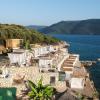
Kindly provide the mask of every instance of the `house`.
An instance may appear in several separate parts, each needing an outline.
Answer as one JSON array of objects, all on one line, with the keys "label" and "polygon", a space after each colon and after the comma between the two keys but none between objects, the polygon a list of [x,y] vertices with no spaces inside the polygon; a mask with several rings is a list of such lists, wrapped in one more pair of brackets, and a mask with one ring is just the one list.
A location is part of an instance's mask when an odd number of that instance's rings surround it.
[{"label": "house", "polygon": [[80,67],[81,65],[79,59],[79,55],[75,54],[70,54],[68,58],[63,62],[61,69],[63,71],[65,71],[66,75],[66,80],[70,80],[70,79],[73,74],[74,69],[76,66]]},{"label": "house", "polygon": [[10,64],[20,64],[18,65],[26,64],[26,58],[25,60],[26,56],[26,53],[22,52],[11,52],[13,53],[8,53],[9,61],[10,59]]},{"label": "house", "polygon": [[56,51],[59,50],[64,49],[64,47],[66,51],[69,46],[69,44],[64,41],[65,42],[61,41],[61,42],[54,44],[53,43],[53,47]]},{"label": "house", "polygon": [[63,47],[65,46],[64,45],[66,44],[60,43],[57,44],[50,45],[42,44],[43,45],[37,44],[31,44],[32,52],[34,53],[34,57],[37,57],[42,55],[47,54],[51,52],[56,52],[60,50],[61,51],[65,53],[65,56],[67,52],[68,54],[68,49]]},{"label": "house", "polygon": [[7,39],[6,42],[6,48],[18,49],[22,46],[23,42],[23,39]]},{"label": "house", "polygon": [[47,57],[43,57],[39,59],[39,67],[46,68],[50,68],[52,65],[52,59]]},{"label": "house", "polygon": [[53,62],[56,58],[56,53],[51,53],[53,52],[46,54],[45,54],[41,56],[39,56],[39,67],[42,68],[52,68],[52,67],[54,63]]},{"label": "house", "polygon": [[51,52],[54,52],[55,51],[52,45],[47,45],[43,46],[40,45],[36,46],[33,48],[32,49],[33,54],[34,52],[34,57],[37,57],[42,55],[47,54]]},{"label": "house", "polygon": [[70,84],[70,88],[72,89],[76,89],[83,90],[84,88],[85,81],[84,78],[79,78],[73,77],[72,79],[71,77]]},{"label": "house", "polygon": [[70,84],[71,89],[76,89],[81,90],[79,89],[83,90],[84,88],[85,83],[85,79],[87,75],[87,73],[84,67],[80,66],[82,67],[74,67],[73,72],[72,78],[71,78],[69,82]]},{"label": "house", "polygon": [[58,66],[60,62],[61,62],[65,55],[64,54],[62,51],[59,50],[55,52],[50,52],[50,53],[39,56],[39,67],[53,68],[57,68],[58,70]]},{"label": "house", "polygon": [[30,66],[32,63],[31,62],[33,55],[32,53],[27,50],[22,51],[18,51],[18,53],[15,49],[16,52],[8,53],[9,61],[10,59],[10,64],[19,64],[20,66],[27,65],[25,66]]},{"label": "house", "polygon": [[65,72],[66,76],[65,80],[69,80],[68,81],[70,80],[73,73],[73,67],[69,67],[67,68],[63,68],[63,69]]}]

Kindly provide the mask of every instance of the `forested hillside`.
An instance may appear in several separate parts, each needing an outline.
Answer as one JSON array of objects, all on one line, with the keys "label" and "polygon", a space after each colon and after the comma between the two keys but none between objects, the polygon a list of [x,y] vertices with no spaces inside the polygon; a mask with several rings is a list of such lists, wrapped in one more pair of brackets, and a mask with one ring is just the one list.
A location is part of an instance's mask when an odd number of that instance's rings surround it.
[{"label": "forested hillside", "polygon": [[17,39],[15,38],[24,39],[24,41],[29,40],[31,44],[32,43],[54,43],[60,41],[58,39],[45,35],[35,30],[31,29],[27,29],[26,27],[20,25],[10,24],[12,25],[6,24],[0,24],[0,39],[10,39],[14,38]]},{"label": "forested hillside", "polygon": [[86,20],[74,21],[62,21],[47,27],[41,30],[41,32],[48,34],[49,32],[49,34],[54,33],[59,33],[63,34],[61,33],[68,34],[74,34],[85,35],[83,34],[88,35],[100,35],[100,19],[90,19]]}]

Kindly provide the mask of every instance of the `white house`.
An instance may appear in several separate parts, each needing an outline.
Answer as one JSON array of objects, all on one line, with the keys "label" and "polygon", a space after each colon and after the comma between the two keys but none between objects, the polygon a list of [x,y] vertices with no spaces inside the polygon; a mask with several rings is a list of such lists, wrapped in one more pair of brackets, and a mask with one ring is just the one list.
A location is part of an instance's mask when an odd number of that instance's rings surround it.
[{"label": "white house", "polygon": [[48,46],[41,46],[33,48],[32,47],[33,54],[34,52],[34,57],[37,57],[42,55],[47,54],[51,52],[54,52],[55,51],[52,45]]},{"label": "white house", "polygon": [[[38,57],[39,59],[39,64],[40,68],[42,66],[50,67],[51,65],[51,67],[55,66],[55,68],[58,68],[61,64],[61,62],[62,64],[64,60],[63,60],[65,56],[62,51],[55,51],[57,52],[53,52],[46,54],[43,55]],[[66,54],[66,57],[68,57],[68,54]]]},{"label": "white house", "polygon": [[79,55],[75,54],[70,54],[68,58],[66,58],[62,65],[62,66],[61,70],[65,71],[66,75],[66,80],[70,80],[70,79],[73,74],[74,69],[76,66],[80,67],[81,65],[79,59]]},{"label": "white house", "polygon": [[32,52],[34,53],[34,57],[37,57],[42,55],[47,54],[51,52],[55,52],[59,50],[61,51],[66,55],[67,52],[68,54],[68,48],[65,48],[64,45],[66,44],[60,43],[59,44],[49,45],[40,45],[34,44],[34,46],[32,48]]},{"label": "white house", "polygon": [[52,65],[52,59],[47,59],[49,58],[45,59],[47,58],[42,59],[44,58],[40,59],[39,60],[39,67],[42,68],[40,67],[44,68],[42,67],[46,68],[50,68]]},{"label": "white house", "polygon": [[71,90],[72,89],[84,89],[84,85],[85,81],[84,78],[71,78],[70,83]]},{"label": "white house", "polygon": [[8,53],[9,61],[10,59],[10,64],[14,64],[18,63],[20,66],[25,65],[29,65],[27,66],[31,65],[31,60],[33,56],[34,55],[30,52],[26,50],[27,51],[22,52],[18,52],[20,51],[16,52]]}]

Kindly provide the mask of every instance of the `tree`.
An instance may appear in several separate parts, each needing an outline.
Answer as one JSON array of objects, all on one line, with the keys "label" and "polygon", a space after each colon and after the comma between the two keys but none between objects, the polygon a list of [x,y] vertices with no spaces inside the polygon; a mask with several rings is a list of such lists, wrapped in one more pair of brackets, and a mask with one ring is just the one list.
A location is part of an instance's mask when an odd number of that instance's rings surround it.
[{"label": "tree", "polygon": [[43,85],[42,82],[42,78],[38,81],[37,85],[32,82],[33,81],[28,80],[29,85],[31,89],[31,91],[29,91],[28,96],[31,98],[29,99],[36,100],[51,100],[52,97],[54,93],[53,91],[53,87],[52,87],[49,85]]},{"label": "tree", "polygon": [[12,25],[6,24],[0,24],[0,39],[5,39],[3,40],[10,39],[23,39],[25,41],[29,40],[29,41],[31,44],[36,43],[45,43],[43,42],[47,43],[51,43],[60,42],[58,40],[54,38],[43,34],[39,32],[34,30],[35,29],[29,29],[23,26],[11,24]]},{"label": "tree", "polygon": [[26,42],[25,40],[25,48],[26,50],[30,49],[30,43],[28,39]]}]

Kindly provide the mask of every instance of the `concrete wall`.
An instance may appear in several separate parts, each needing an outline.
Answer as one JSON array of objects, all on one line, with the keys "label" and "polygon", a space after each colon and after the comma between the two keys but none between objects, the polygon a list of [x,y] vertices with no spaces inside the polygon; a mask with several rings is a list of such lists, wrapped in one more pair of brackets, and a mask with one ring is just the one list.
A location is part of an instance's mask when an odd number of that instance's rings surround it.
[{"label": "concrete wall", "polygon": [[6,48],[2,45],[0,45],[0,51],[6,50],[4,49]]},{"label": "concrete wall", "polygon": [[84,82],[85,84],[84,78],[71,78],[70,83],[70,87],[73,89],[84,89]]},{"label": "concrete wall", "polygon": [[6,42],[6,48],[16,48],[14,49],[20,48],[21,42],[23,42],[23,39],[7,39]]},{"label": "concrete wall", "polygon": [[[44,59],[39,59],[39,67],[49,67],[52,66],[52,60]],[[50,65],[51,66],[49,66],[49,65]]]}]

